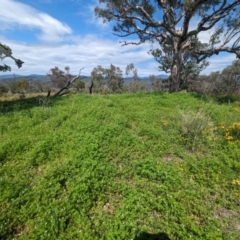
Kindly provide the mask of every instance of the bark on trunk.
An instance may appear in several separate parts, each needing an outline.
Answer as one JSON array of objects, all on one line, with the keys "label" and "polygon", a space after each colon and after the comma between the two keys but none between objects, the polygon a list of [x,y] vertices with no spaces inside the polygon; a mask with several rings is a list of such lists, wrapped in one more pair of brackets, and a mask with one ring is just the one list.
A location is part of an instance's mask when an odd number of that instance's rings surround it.
[{"label": "bark on trunk", "polygon": [[179,46],[179,43],[176,43],[174,47],[174,56],[171,68],[171,75],[169,79],[169,91],[172,92],[178,92],[180,89],[180,77],[182,62],[182,52]]}]

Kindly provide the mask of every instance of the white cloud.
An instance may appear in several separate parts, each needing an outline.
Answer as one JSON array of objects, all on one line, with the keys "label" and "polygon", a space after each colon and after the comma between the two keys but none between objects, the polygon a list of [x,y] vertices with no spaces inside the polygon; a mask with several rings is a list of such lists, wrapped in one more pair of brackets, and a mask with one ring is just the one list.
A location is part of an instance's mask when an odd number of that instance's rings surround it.
[{"label": "white cloud", "polygon": [[226,54],[222,53],[222,54],[212,56],[211,58],[207,58],[207,62],[208,60],[210,64],[203,72],[203,74],[210,74],[211,72],[220,71],[220,73],[223,69],[232,64],[233,61],[237,59],[236,58],[235,54]]},{"label": "white cloud", "polygon": [[147,53],[150,47],[147,43],[141,46],[129,45],[122,48],[118,41],[102,39],[94,35],[90,35],[83,37],[75,37],[78,39],[77,43],[67,44],[49,45],[43,44],[45,45],[38,44],[32,45],[20,43],[5,39],[2,40],[3,43],[11,47],[14,57],[19,58],[25,62],[19,70],[11,59],[4,60],[4,63],[9,64],[12,68],[12,73],[26,75],[35,73],[36,74],[46,74],[50,68],[57,66],[63,69],[66,66],[70,66],[71,72],[76,75],[80,68],[84,67],[83,74],[90,75],[93,68],[99,65],[105,67],[109,67],[111,63],[125,71],[126,66],[130,63],[134,63],[138,70],[139,76],[147,76],[151,74],[160,74],[157,70],[157,64],[148,53]]},{"label": "white cloud", "polygon": [[0,24],[4,26],[4,28],[22,27],[26,27],[30,29],[36,29],[41,31],[41,34],[39,36],[40,39],[46,41],[61,41],[62,37],[67,34],[73,33],[70,27],[47,14],[39,11],[25,4],[11,0],[1,0],[0,17]]},{"label": "white cloud", "polygon": [[[0,35],[1,42],[11,47],[13,51],[13,56],[19,58],[25,62],[20,70],[15,66],[13,61],[9,59],[4,60],[4,63],[9,64],[12,68],[12,73],[24,75],[35,74],[46,74],[50,68],[57,66],[62,69],[66,66],[70,66],[71,74],[77,74],[80,68],[85,67],[81,74],[90,75],[93,68],[99,65],[107,68],[111,63],[119,67],[124,71],[126,66],[130,63],[134,63],[138,70],[139,76],[147,76],[151,74],[161,74],[165,72],[158,72],[158,63],[147,53],[151,48],[152,44],[130,45],[122,47],[118,39],[114,40],[106,39],[102,38],[98,35],[89,35],[81,36],[72,34],[72,30],[66,25],[46,14],[21,3],[11,0],[1,0],[0,17],[0,23],[5,29],[10,27],[23,26],[32,29],[37,29],[41,31],[40,39],[48,41],[49,40],[53,41],[64,40],[64,44],[60,42],[54,45],[49,43],[26,44],[7,39]],[[235,59],[235,55],[229,55],[222,57],[219,55],[208,59],[212,64],[203,72],[207,74],[213,71],[221,71]],[[87,13],[91,12],[89,19],[93,16],[93,7],[89,5]],[[207,41],[209,35],[206,31],[200,38]],[[100,24],[95,22],[95,24]]]},{"label": "white cloud", "polygon": [[[158,63],[147,53],[152,45],[148,44],[143,44],[138,46],[134,45],[123,46],[122,48],[118,41],[102,39],[94,35],[89,35],[85,36],[75,36],[76,41],[71,44],[66,44],[46,45],[36,44],[30,45],[12,41],[1,37],[3,43],[11,47],[13,52],[14,57],[19,58],[25,62],[19,70],[12,59],[4,60],[4,63],[9,64],[12,68],[12,73],[23,75],[36,74],[47,74],[50,68],[57,66],[62,69],[66,66],[70,66],[71,72],[73,74],[77,74],[80,68],[84,67],[82,74],[89,75],[94,67],[100,65],[104,67],[109,67],[111,63],[121,68],[124,73],[126,66],[130,63],[134,63],[138,70],[139,76],[148,76],[151,74],[164,74],[164,72],[158,72]],[[207,59],[210,63],[210,66],[202,73],[208,74],[214,71],[222,71],[226,66],[230,65],[235,58],[235,54],[229,55],[220,54]]]},{"label": "white cloud", "polygon": [[99,4],[99,1],[97,0],[93,0],[89,2],[88,3],[88,4],[82,6],[81,10],[77,13],[85,19],[86,23],[94,25],[99,29],[103,30],[107,30],[111,31],[110,28],[110,23],[108,22],[104,22],[102,18],[100,18],[96,17],[95,13],[95,9],[97,6],[101,6],[101,7],[105,6],[103,4]]}]

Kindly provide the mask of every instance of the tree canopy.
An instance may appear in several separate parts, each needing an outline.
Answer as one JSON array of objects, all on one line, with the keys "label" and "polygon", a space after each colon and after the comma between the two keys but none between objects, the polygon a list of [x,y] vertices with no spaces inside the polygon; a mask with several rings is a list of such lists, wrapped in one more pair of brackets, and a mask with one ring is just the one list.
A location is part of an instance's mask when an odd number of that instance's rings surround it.
[{"label": "tree canopy", "polygon": [[[95,7],[96,16],[101,18],[105,21],[114,22],[113,29],[114,34],[120,37],[138,36],[138,40],[134,41],[123,41],[123,45],[132,44],[141,44],[147,41],[150,41],[157,44],[159,49],[166,53],[166,49],[171,52],[171,59],[169,59],[168,66],[170,66],[170,85],[169,87],[171,92],[180,90],[180,83],[181,75],[184,64],[184,55],[187,51],[197,64],[214,55],[223,52],[231,53],[235,54],[237,58],[240,58],[240,21],[239,17],[240,11],[240,0],[153,0],[98,0],[104,7]],[[209,41],[207,44],[199,44],[199,34],[211,30]]]},{"label": "tree canopy", "polygon": [[[199,62],[197,60],[194,55],[192,51],[187,49],[183,54],[182,59],[182,65],[180,74],[179,79],[180,77],[180,84],[179,86],[181,90],[186,89],[188,89],[189,85],[189,82],[197,77],[209,64],[209,62],[205,59]],[[162,49],[156,48],[158,49],[150,50],[149,52],[159,64],[159,70],[167,73],[171,73],[171,67],[172,63],[173,55],[172,47],[168,45],[164,45],[163,44]],[[191,41],[194,41],[196,45],[203,47],[208,45],[202,43],[196,38],[195,38]]]},{"label": "tree canopy", "polygon": [[121,90],[123,87],[123,83],[124,83],[122,75],[122,72],[120,68],[115,66],[112,63],[109,68],[103,68],[102,66],[98,66],[93,69],[91,73],[91,78],[95,88],[100,89],[107,87],[110,91],[115,92]]}]

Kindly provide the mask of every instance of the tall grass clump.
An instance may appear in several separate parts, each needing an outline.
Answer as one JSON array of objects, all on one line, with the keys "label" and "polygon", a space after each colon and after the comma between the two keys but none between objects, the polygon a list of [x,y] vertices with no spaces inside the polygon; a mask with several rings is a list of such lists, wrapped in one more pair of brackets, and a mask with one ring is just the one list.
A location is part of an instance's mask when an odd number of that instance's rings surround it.
[{"label": "tall grass clump", "polygon": [[196,149],[194,148],[199,148],[206,144],[210,141],[214,140],[215,136],[215,132],[216,128],[214,123],[211,119],[211,117],[204,112],[204,109],[201,109],[197,111],[193,110],[181,110],[179,111],[180,117],[179,124],[182,138],[186,145],[192,150]]}]

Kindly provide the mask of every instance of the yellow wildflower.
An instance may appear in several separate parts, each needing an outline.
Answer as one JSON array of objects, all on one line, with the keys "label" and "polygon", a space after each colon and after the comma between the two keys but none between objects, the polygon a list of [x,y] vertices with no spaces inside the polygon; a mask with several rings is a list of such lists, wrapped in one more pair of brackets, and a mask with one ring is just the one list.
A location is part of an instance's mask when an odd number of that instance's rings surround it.
[{"label": "yellow wildflower", "polygon": [[232,184],[235,185],[240,186],[240,180],[234,180],[236,179],[232,180]]}]

